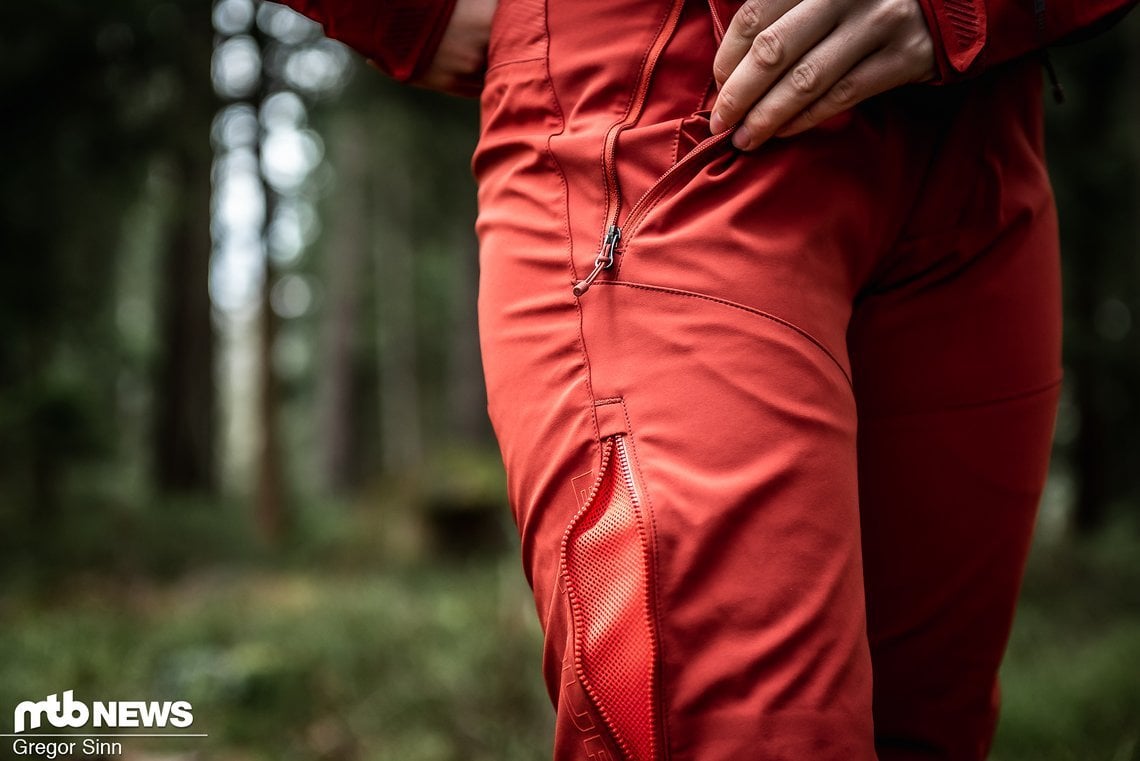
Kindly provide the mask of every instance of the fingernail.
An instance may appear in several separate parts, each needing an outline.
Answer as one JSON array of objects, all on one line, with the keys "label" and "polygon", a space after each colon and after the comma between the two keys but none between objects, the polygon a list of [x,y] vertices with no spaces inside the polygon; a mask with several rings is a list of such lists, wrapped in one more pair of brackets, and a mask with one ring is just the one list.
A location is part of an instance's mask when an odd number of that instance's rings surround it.
[{"label": "fingernail", "polygon": [[732,143],[738,150],[748,150],[752,140],[751,136],[745,127],[738,127],[732,138]]},{"label": "fingernail", "polygon": [[725,127],[723,118],[719,114],[714,112],[710,118],[709,125],[711,134],[719,134]]}]

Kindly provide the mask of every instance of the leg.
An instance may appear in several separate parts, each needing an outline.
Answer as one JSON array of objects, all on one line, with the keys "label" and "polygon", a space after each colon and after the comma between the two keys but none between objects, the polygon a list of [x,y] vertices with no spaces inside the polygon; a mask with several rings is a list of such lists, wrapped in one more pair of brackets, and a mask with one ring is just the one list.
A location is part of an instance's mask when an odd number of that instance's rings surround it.
[{"label": "leg", "polygon": [[[943,217],[942,230],[905,240],[893,270],[870,288],[855,310],[849,337],[859,408],[859,472],[870,645],[874,666],[874,709],[878,755],[882,761],[937,759],[979,761],[986,756],[997,719],[997,671],[1008,635],[1048,459],[1059,381],[1060,308],[1057,242],[1052,199],[1042,162],[1036,87],[990,92],[1007,123],[1028,125],[1021,130],[1004,130],[986,144],[970,144],[970,124],[954,131],[928,181],[916,217],[924,225]],[[961,163],[978,169],[966,184],[973,198],[959,219],[946,219],[946,195],[959,193]]]}]

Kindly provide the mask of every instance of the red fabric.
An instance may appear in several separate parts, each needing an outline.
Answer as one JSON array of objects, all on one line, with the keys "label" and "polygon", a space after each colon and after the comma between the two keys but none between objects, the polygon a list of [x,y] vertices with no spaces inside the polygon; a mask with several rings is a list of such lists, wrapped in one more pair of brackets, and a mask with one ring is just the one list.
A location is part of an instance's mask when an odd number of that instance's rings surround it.
[{"label": "red fabric", "polygon": [[1136,0],[968,0],[920,0],[926,19],[935,39],[940,79],[944,82],[954,81],[1052,44],[1101,22],[1124,13],[1135,4]]},{"label": "red fabric", "polygon": [[[500,443],[526,571],[546,636],[543,669],[556,711],[556,761],[982,761],[996,722],[997,680],[1047,466],[1060,377],[1060,292],[1056,219],[1043,157],[1039,67],[1031,61],[986,71],[1124,6],[1119,0],[1046,5],[1041,27],[1024,0],[925,0],[946,79],[980,74],[956,88],[908,88],[876,98],[810,132],[745,155],[707,137],[711,66],[717,44],[708,3],[684,0],[574,2],[500,0],[490,46],[474,172],[479,182],[480,330],[491,418]],[[383,4],[295,2],[338,36],[374,57],[395,33]],[[622,232],[614,261],[580,297],[572,289],[592,270],[607,232],[615,224]],[[440,27],[406,25],[418,31],[392,72],[413,72]],[[712,0],[722,22],[740,2]]]},{"label": "red fabric", "polygon": [[572,610],[575,629],[574,672],[586,692],[603,710],[602,714],[616,742],[630,757],[648,759],[656,757],[656,728],[660,726],[656,696],[656,634],[652,615],[649,525],[633,486],[633,475],[622,437],[606,438],[598,478],[587,502],[565,535],[562,552],[562,578]]},{"label": "red fabric", "polygon": [[[556,710],[556,761],[919,761],[982,761],[993,734],[997,677],[1046,468],[1060,373],[1060,298],[1056,222],[1042,154],[1040,71],[1035,61],[997,69],[955,88],[911,88],[874,99],[824,127],[746,155],[707,140],[710,73],[716,44],[707,3],[690,1],[670,34],[676,0],[614,0],[589,3],[501,0],[492,37],[474,171],[479,182],[480,328],[491,418],[501,445],[526,570],[546,636],[543,669]],[[580,298],[571,290],[592,270],[608,226],[623,230],[615,261]]]},{"label": "red fabric", "polygon": [[379,68],[398,80],[404,81],[414,78],[433,58],[454,6],[455,0],[281,0],[284,4],[322,24],[328,36],[345,43],[376,63]]}]

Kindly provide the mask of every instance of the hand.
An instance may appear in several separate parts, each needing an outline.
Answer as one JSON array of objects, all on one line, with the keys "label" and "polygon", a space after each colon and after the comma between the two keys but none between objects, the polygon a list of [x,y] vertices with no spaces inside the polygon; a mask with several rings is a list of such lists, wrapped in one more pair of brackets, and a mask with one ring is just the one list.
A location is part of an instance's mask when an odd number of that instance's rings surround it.
[{"label": "hand", "polygon": [[730,22],[714,61],[714,75],[719,91],[709,124],[713,134],[738,124],[732,143],[741,150],[753,150],[773,136],[788,136],[802,132],[874,95],[905,84],[930,80],[936,73],[933,42],[918,0],[747,0]]},{"label": "hand", "polygon": [[442,37],[438,50],[426,70],[412,83],[431,89],[458,95],[476,97],[482,89],[492,17],[497,5],[497,0],[457,0],[451,17]]}]

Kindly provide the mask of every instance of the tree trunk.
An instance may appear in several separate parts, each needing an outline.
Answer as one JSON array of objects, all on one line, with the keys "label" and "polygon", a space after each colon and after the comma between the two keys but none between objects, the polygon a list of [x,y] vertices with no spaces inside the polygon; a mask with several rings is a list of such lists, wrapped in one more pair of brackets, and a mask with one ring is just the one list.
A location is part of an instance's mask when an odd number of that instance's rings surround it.
[{"label": "tree trunk", "polygon": [[457,272],[452,298],[454,319],[451,333],[448,390],[452,431],[460,440],[470,443],[479,443],[489,441],[490,431],[486,408],[486,394],[482,371],[477,324],[478,244],[474,234],[469,231],[456,242],[454,262]]},{"label": "tree trunk", "polygon": [[[255,517],[260,536],[269,544],[277,544],[285,533],[286,525],[284,498],[281,435],[278,416],[280,397],[279,383],[274,363],[274,350],[278,333],[278,319],[273,309],[271,296],[276,277],[272,260],[267,249],[264,258],[264,272],[259,309],[258,378],[258,442],[257,479],[255,499]],[[274,191],[265,183],[264,190],[266,201],[266,224],[273,218]]]},{"label": "tree trunk", "polygon": [[412,183],[407,165],[400,158],[382,161],[376,176],[385,184],[378,194],[378,207],[383,210],[387,228],[374,235],[378,329],[379,393],[382,466],[385,472],[406,474],[418,467],[422,460],[422,448],[416,366],[414,279],[414,257],[411,230]]},{"label": "tree trunk", "polygon": [[366,139],[359,117],[343,114],[333,125],[330,142],[332,163],[337,169],[339,179],[328,241],[324,251],[326,303],[320,330],[320,365],[322,372],[318,374],[317,405],[320,465],[324,488],[332,494],[343,494],[356,486],[361,472],[358,417],[359,408],[355,351],[360,305],[360,278],[368,238],[367,207],[369,176]]},{"label": "tree trunk", "polygon": [[212,149],[209,136],[217,101],[209,75],[214,34],[207,14],[193,13],[183,41],[185,55],[180,55],[180,77],[188,107],[178,112],[178,122],[167,125],[176,135],[173,161],[179,193],[174,202],[169,241],[162,266],[161,347],[157,377],[155,426],[154,430],[155,476],[158,488],[165,492],[212,492],[216,485],[215,442],[216,399],[214,341],[209,290]]},{"label": "tree trunk", "polygon": [[214,435],[215,415],[214,340],[208,282],[211,249],[210,232],[210,150],[207,124],[198,135],[202,145],[183,149],[177,159],[181,196],[176,202],[176,216],[163,267],[163,299],[161,305],[162,353],[156,398],[155,462],[157,485],[164,492],[211,492],[215,486]]}]

